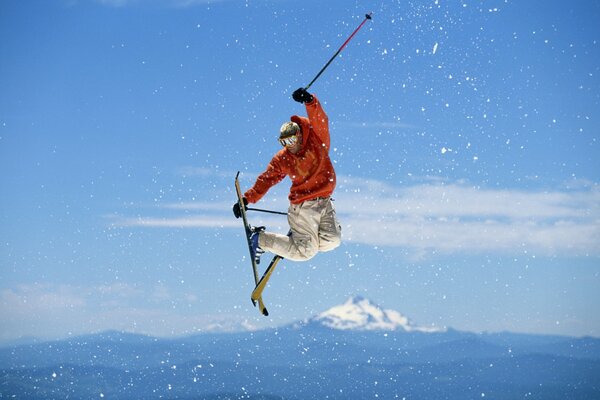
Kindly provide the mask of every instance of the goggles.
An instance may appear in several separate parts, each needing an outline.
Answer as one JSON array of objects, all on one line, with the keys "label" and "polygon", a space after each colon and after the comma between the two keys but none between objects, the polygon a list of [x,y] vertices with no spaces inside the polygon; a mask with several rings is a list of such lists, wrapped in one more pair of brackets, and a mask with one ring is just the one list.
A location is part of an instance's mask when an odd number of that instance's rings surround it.
[{"label": "goggles", "polygon": [[280,138],[279,141],[282,146],[286,147],[290,147],[294,146],[297,142],[298,140],[297,135],[293,135],[285,138]]}]

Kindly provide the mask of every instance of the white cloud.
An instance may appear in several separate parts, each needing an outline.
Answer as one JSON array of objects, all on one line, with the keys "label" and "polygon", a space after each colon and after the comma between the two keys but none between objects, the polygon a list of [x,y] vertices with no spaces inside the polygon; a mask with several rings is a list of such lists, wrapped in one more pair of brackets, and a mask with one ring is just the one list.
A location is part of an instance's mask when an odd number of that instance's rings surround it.
[{"label": "white cloud", "polygon": [[177,173],[182,176],[189,177],[215,178],[229,179],[232,181],[236,174],[236,171],[230,170],[215,170],[214,168],[200,167],[187,166],[178,169]]},{"label": "white cloud", "polygon": [[64,337],[76,327],[68,322],[80,314],[87,306],[86,296],[66,285],[55,286],[38,284],[31,285],[21,285],[15,288],[0,290],[0,319],[3,325],[0,335],[1,341],[12,340],[24,336],[31,336],[33,331],[45,337],[53,337],[56,333],[56,321],[65,321],[59,329]]},{"label": "white cloud", "polygon": [[419,128],[412,124],[407,123],[398,121],[393,121],[391,122],[355,122],[341,123],[342,126],[348,126],[352,128],[371,129],[414,129]]},{"label": "white cloud", "polygon": [[24,336],[35,335],[41,339],[52,339],[108,330],[118,330],[160,336],[186,335],[198,332],[254,329],[253,322],[233,313],[221,314],[203,314],[202,302],[197,293],[174,292],[164,285],[157,285],[149,287],[119,283],[108,285],[84,286],[41,284],[23,285],[0,291],[0,319],[3,323],[3,328],[0,332],[0,341],[4,342],[14,340]]},{"label": "white cloud", "polygon": [[600,191],[596,185],[585,190],[567,191],[533,191],[479,188],[460,183],[433,182],[405,187],[397,187],[378,181],[345,178],[340,180],[337,195],[337,209],[346,228],[345,232],[347,240],[378,246],[400,246],[419,251],[432,250],[446,253],[463,252],[520,252],[524,250],[547,255],[567,252],[572,255],[600,254]]},{"label": "white cloud", "polygon": [[113,226],[128,227],[169,228],[239,228],[241,223],[231,217],[202,215],[186,216],[172,218],[150,217],[122,218],[118,218],[113,222]]},{"label": "white cloud", "polygon": [[69,311],[78,309],[86,305],[85,298],[80,294],[71,290],[68,286],[62,285],[55,287],[50,291],[48,285],[35,284],[31,285],[21,285],[14,289],[5,289],[0,292],[0,299],[2,308],[6,310],[12,310],[16,313],[26,314],[30,314],[35,311],[47,313],[51,313],[57,310],[65,310]]},{"label": "white cloud", "polygon": [[448,217],[496,218],[503,217],[513,219],[540,219],[583,218],[600,217],[600,190],[596,187],[574,191],[534,191],[482,188],[468,185],[462,182],[447,183],[435,180],[427,183],[397,187],[381,181],[345,178],[339,180],[336,196],[355,214],[376,214],[450,218]]},{"label": "white cloud", "polygon": [[96,3],[107,6],[114,7],[139,6],[145,6],[149,5],[158,6],[180,8],[192,7],[192,6],[212,4],[225,1],[227,0],[95,0]]},{"label": "white cloud", "polygon": [[[452,253],[479,252],[519,253],[525,251],[545,255],[565,254],[582,256],[600,254],[600,188],[592,183],[570,189],[536,190],[503,189],[478,187],[460,181],[448,182],[434,178],[425,179],[418,183],[397,185],[382,181],[339,176],[337,189],[334,195],[345,241],[377,246],[403,247],[416,254],[435,252]],[[166,217],[142,216],[134,218],[118,217],[113,219],[113,225],[122,227],[171,228],[240,228],[240,222],[231,216],[231,204],[223,202],[218,203],[203,201],[165,204],[160,208],[180,215]],[[256,213],[251,216],[256,224],[278,228],[286,223],[285,218],[272,218]],[[262,207],[283,210],[288,205],[283,196],[278,196],[277,200]],[[231,193],[221,195],[232,197]]]},{"label": "white cloud", "polygon": [[221,211],[232,207],[232,205],[228,203],[228,204],[212,202],[202,202],[190,202],[172,203],[164,205],[164,208],[170,209],[183,210],[206,211]]}]

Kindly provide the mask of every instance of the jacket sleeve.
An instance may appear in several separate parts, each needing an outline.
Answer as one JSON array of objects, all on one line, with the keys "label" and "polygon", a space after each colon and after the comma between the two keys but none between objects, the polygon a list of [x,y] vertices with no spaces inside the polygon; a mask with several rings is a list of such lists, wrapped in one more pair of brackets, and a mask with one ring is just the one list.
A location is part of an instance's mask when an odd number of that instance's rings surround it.
[{"label": "jacket sleeve", "polygon": [[317,97],[313,93],[313,101],[310,103],[305,103],[306,111],[314,132],[319,138],[321,142],[325,144],[326,147],[329,151],[330,143],[330,139],[328,121],[328,117],[321,105]]},{"label": "jacket sleeve", "polygon": [[259,175],[254,185],[249,190],[244,193],[244,197],[248,200],[249,203],[256,203],[265,195],[270,188],[278,183],[285,178],[286,174],[283,169],[277,155],[272,160],[267,167],[266,171]]}]

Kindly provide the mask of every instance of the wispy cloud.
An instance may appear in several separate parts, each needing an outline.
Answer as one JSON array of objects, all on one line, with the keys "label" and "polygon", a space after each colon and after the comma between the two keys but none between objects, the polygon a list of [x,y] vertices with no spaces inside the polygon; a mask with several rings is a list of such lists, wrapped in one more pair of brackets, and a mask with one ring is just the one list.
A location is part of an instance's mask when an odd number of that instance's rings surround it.
[{"label": "wispy cloud", "polygon": [[343,122],[339,125],[347,126],[352,128],[369,129],[414,129],[418,128],[417,126],[409,123],[399,121],[381,122],[368,122],[349,122],[345,123]]},{"label": "wispy cloud", "polygon": [[93,0],[102,5],[113,7],[140,6],[148,5],[178,8],[185,8],[200,5],[213,4],[219,2],[228,1],[226,0]]},{"label": "wispy cloud", "polygon": [[23,336],[30,336],[34,331],[42,339],[51,339],[107,330],[119,330],[157,336],[167,336],[191,334],[197,332],[246,330],[255,328],[254,322],[238,315],[220,315],[203,313],[202,298],[197,292],[187,293],[180,290],[174,291],[163,285],[145,286],[119,283],[108,285],[84,286],[45,284],[20,285],[16,287],[0,290],[0,318],[3,322],[3,328],[0,332],[0,341],[11,341]]},{"label": "wispy cloud", "polygon": [[405,187],[395,187],[385,182],[346,178],[339,185],[337,207],[345,223],[347,240],[378,246],[400,246],[422,252],[430,250],[447,253],[462,252],[518,252],[527,251],[544,254],[560,254],[566,252],[577,255],[600,254],[600,191],[597,186],[575,191],[532,191],[480,188],[460,183],[433,182]]},{"label": "wispy cloud", "polygon": [[168,209],[183,210],[208,211],[221,211],[226,208],[230,208],[230,204],[226,205],[222,203],[212,202],[182,202],[178,203],[173,203],[167,204],[163,207]]},{"label": "wispy cloud", "polygon": [[223,216],[198,215],[194,216],[186,216],[170,218],[166,217],[146,217],[124,218],[118,218],[113,222],[113,226],[128,227],[168,228],[227,228],[240,227],[240,223],[236,221],[231,217],[227,218]]},{"label": "wispy cloud", "polygon": [[235,176],[236,172],[232,170],[215,170],[214,168],[198,167],[186,166],[181,168],[177,171],[179,175],[190,177],[216,178],[231,179]]},{"label": "wispy cloud", "polygon": [[[476,252],[529,252],[541,254],[600,255],[600,190],[594,182],[574,189],[532,190],[502,189],[477,187],[464,182],[451,182],[430,178],[417,183],[399,185],[383,181],[340,176],[335,196],[337,209],[343,228],[344,241],[376,246],[405,247],[416,254]],[[231,204],[198,201],[166,204],[161,209],[181,214],[174,217],[143,216],[134,218],[115,218],[112,224],[123,227],[172,228],[239,228],[239,222],[231,217]],[[275,209],[285,209],[284,198],[275,203]],[[286,222],[280,219],[274,221],[262,220],[268,224]]]}]

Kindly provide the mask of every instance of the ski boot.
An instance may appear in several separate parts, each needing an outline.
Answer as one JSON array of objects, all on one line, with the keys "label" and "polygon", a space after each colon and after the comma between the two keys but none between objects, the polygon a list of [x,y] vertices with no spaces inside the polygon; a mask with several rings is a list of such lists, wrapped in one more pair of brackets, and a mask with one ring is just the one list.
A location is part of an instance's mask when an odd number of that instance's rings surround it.
[{"label": "ski boot", "polygon": [[260,256],[266,252],[260,248],[259,243],[259,236],[260,232],[264,232],[266,228],[263,226],[258,227],[251,227],[250,244],[251,244],[250,249],[251,255],[254,259],[256,264],[260,264]]}]

